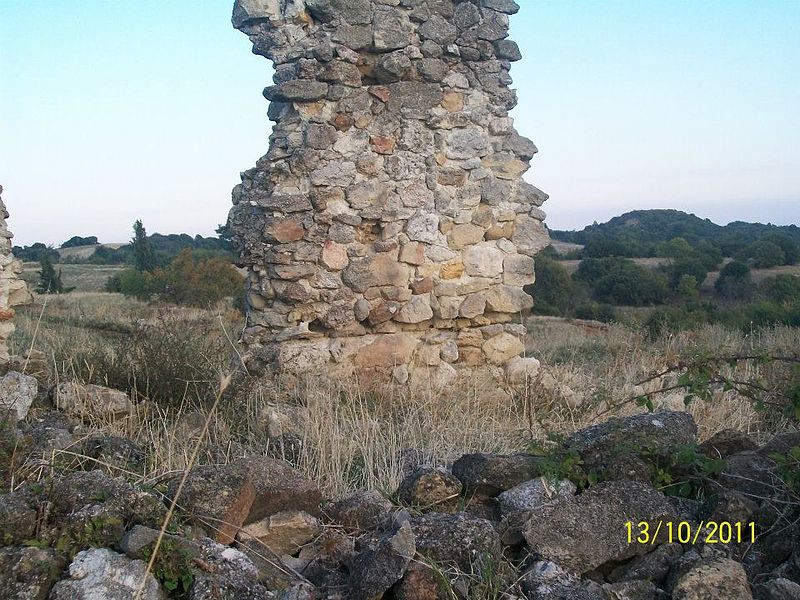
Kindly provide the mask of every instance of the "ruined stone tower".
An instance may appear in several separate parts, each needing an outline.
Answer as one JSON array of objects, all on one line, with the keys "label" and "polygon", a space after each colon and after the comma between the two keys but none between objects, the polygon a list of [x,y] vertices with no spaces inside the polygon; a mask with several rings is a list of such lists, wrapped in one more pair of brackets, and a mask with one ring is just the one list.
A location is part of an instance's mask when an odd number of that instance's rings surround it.
[{"label": "ruined stone tower", "polygon": [[247,280],[248,324],[243,336],[250,364],[297,371],[339,368],[368,376],[392,374],[402,382],[413,368],[434,368],[450,374],[459,366],[504,365],[522,352],[520,315],[533,305],[522,287],[534,280],[534,255],[549,243],[540,206],[548,196],[522,179],[537,148],[515,131],[509,112],[517,103],[509,74],[511,62],[521,58],[517,45],[508,39],[509,16],[520,9],[513,0],[236,0],[232,24],[249,36],[255,53],[274,61],[274,85],[264,89],[274,126],[268,151],[235,187],[229,222],[242,264],[250,270]]},{"label": "ruined stone tower", "polygon": [[26,303],[30,300],[30,295],[24,281],[20,279],[22,265],[12,256],[12,240],[13,234],[7,229],[6,220],[9,216],[1,197],[3,189],[0,185],[0,366],[6,364],[10,359],[7,344],[7,339],[14,331],[13,317],[15,313],[13,307]]}]

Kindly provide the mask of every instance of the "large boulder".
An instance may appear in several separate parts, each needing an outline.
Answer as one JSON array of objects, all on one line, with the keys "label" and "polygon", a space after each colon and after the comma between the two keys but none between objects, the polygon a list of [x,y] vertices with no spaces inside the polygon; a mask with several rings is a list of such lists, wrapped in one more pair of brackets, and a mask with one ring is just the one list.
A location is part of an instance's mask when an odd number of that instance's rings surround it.
[{"label": "large boulder", "polygon": [[651,545],[629,540],[626,523],[648,522],[651,526],[651,532],[655,532],[659,522],[675,520],[675,510],[664,495],[649,486],[636,482],[622,480],[599,484],[577,496],[564,498],[541,506],[531,512],[523,530],[524,537],[533,553],[543,559],[552,561],[578,574],[586,573],[610,561],[621,561],[646,552],[652,549]]},{"label": "large boulder", "polygon": [[326,517],[333,523],[353,532],[361,532],[381,528],[387,525],[391,520],[396,509],[392,503],[376,490],[355,492],[336,501],[326,504],[323,510]]},{"label": "large boulder", "polygon": [[133,410],[133,405],[128,395],[121,391],[101,386],[89,384],[87,385],[76,382],[63,382],[54,389],[54,398],[57,407],[68,414],[83,418],[118,419],[130,415]]},{"label": "large boulder", "polygon": [[13,412],[17,422],[25,419],[32,404],[38,392],[38,382],[34,377],[14,371],[10,371],[0,378],[0,409],[6,409]]},{"label": "large boulder", "polygon": [[229,544],[233,542],[237,533],[247,519],[256,496],[255,489],[249,472],[240,465],[234,463],[229,465],[213,466],[209,465],[196,467],[191,470],[186,478],[184,486],[180,489],[181,478],[175,478],[168,488],[166,498],[171,502],[177,498],[177,503],[197,524],[206,529],[214,540],[224,544]]},{"label": "large boulder", "polygon": [[251,523],[280,512],[290,510],[304,511],[314,516],[319,516],[322,495],[317,485],[285,461],[261,457],[253,457],[240,460],[236,463],[248,472],[255,490],[255,498],[245,523]]},{"label": "large boulder", "polygon": [[691,415],[685,412],[659,411],[614,419],[579,431],[570,436],[565,443],[566,449],[576,452],[587,465],[607,465],[624,457],[644,455],[655,457],[664,457],[669,456],[684,448],[695,444],[696,440],[697,428]]},{"label": "large boulder", "polygon": [[45,600],[65,565],[65,560],[54,550],[50,548],[22,547],[11,546],[0,549],[0,598],[17,598],[29,600]]},{"label": "large boulder", "polygon": [[452,470],[454,475],[462,482],[465,492],[491,496],[495,496],[522,483],[543,475],[543,457],[523,454],[513,455],[501,455],[481,453],[476,453],[463,456],[454,462]]},{"label": "large boulder", "polygon": [[672,593],[673,600],[705,600],[715,598],[728,598],[740,600],[749,600],[753,598],[743,565],[731,559],[720,558],[701,561],[679,579]]},{"label": "large boulder", "polygon": [[412,519],[411,523],[416,539],[416,547],[419,554],[439,565],[453,565],[465,573],[482,572],[486,567],[497,563],[501,553],[501,544],[498,534],[490,521],[462,513],[451,515],[429,513]]},{"label": "large boulder", "polygon": [[[56,583],[49,596],[50,600],[76,600],[85,599],[108,600],[162,600],[166,595],[153,575],[147,573],[147,564],[139,560],[134,560],[105,548],[98,548],[79,552],[69,566],[69,578]],[[142,595],[138,594],[141,583],[144,582]]]},{"label": "large boulder", "polygon": [[397,531],[383,536],[377,543],[366,549],[356,556],[350,567],[351,589],[351,599],[356,600],[368,600],[382,597],[387,590],[403,577],[416,551],[415,537],[409,522],[404,522]]}]

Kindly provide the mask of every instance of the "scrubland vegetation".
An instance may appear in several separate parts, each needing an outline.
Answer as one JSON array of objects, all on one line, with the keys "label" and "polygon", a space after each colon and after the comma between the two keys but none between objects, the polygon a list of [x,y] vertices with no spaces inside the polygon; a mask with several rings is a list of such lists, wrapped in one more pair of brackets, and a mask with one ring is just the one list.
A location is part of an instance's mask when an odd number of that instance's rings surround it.
[{"label": "scrubland vegetation", "polygon": [[[333,497],[357,488],[395,490],[406,466],[421,463],[444,464],[468,451],[517,452],[541,448],[589,424],[616,415],[641,412],[641,396],[648,393],[653,407],[684,408],[685,389],[674,388],[681,371],[651,377],[682,361],[687,364],[709,356],[763,356],[764,360],[734,361],[721,367],[723,372],[772,390],[758,401],[721,383],[710,383],[708,398],[693,402],[689,408],[697,420],[701,438],[729,426],[763,437],[794,422],[789,395],[800,390],[797,369],[766,357],[795,355],[800,344],[800,329],[775,326],[746,333],[716,325],[678,333],[664,332],[654,337],[646,329],[617,324],[590,327],[558,319],[534,317],[528,323],[527,353],[543,362],[541,377],[527,386],[499,390],[490,379],[476,375],[444,390],[431,383],[410,389],[392,388],[368,391],[356,381],[237,378],[222,397],[201,455],[201,462],[221,463],[251,452],[287,457]],[[97,428],[131,437],[149,451],[144,477],[152,477],[185,467],[198,431],[223,376],[232,371],[238,332],[243,325],[243,315],[228,302],[204,309],[143,302],[116,294],[75,292],[64,296],[39,296],[39,304],[20,311],[13,350],[40,349],[47,353],[52,385],[62,380],[77,380],[126,390],[138,403],[135,417],[121,422],[93,423]]]}]

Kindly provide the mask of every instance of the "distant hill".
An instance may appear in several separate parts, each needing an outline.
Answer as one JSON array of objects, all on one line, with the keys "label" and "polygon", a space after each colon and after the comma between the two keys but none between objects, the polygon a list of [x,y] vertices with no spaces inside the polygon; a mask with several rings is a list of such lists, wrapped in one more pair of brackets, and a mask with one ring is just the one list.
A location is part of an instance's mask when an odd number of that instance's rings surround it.
[{"label": "distant hill", "polygon": [[[30,246],[14,246],[13,252],[18,259],[29,262],[38,262],[44,254],[49,254],[53,262],[68,263],[85,263],[99,265],[131,264],[134,258],[131,243],[98,243],[84,244],[80,242],[96,242],[97,238],[93,236],[85,238],[75,236],[63,244],[58,250],[39,242],[35,243]],[[179,253],[186,248],[199,253],[229,256],[231,252],[230,242],[223,238],[215,237],[191,236],[187,234],[171,234],[165,235],[156,233],[147,237],[160,264],[166,264]]]},{"label": "distant hill", "polygon": [[688,213],[672,209],[654,209],[650,210],[635,210],[613,218],[605,223],[590,225],[579,231],[551,230],[551,237],[558,241],[587,246],[592,254],[613,254],[635,257],[653,256],[656,244],[680,237],[694,246],[709,244],[717,248],[726,256],[733,256],[747,246],[770,235],[788,236],[800,245],[800,227],[795,225],[783,226],[738,221],[722,226]]}]

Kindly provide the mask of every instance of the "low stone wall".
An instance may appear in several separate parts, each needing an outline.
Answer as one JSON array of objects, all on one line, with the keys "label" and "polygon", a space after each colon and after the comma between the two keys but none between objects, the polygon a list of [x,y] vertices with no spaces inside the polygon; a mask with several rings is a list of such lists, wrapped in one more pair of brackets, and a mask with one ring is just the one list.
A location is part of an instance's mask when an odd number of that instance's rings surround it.
[{"label": "low stone wall", "polygon": [[13,307],[28,303],[31,299],[26,283],[21,279],[22,267],[21,263],[14,258],[12,252],[12,241],[13,234],[8,230],[6,220],[10,216],[1,197],[3,189],[0,185],[0,365],[6,364],[10,358],[7,345],[7,340],[14,331],[13,319],[15,312]]}]

